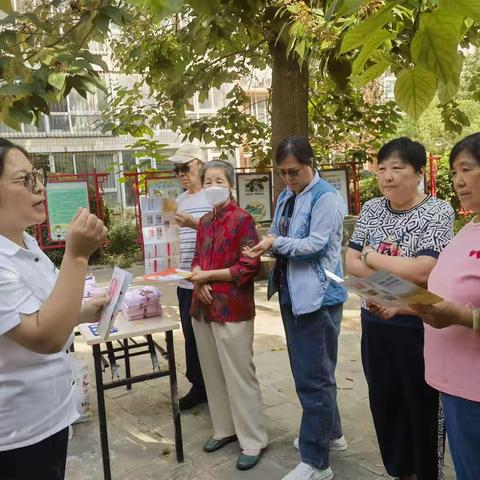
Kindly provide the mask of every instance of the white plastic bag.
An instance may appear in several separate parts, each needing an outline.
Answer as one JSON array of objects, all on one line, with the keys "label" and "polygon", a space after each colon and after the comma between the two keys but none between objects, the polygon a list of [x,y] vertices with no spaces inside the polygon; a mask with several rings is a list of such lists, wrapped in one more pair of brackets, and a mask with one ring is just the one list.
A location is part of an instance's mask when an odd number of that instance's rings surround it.
[{"label": "white plastic bag", "polygon": [[87,362],[82,358],[73,353],[71,354],[72,366],[72,370],[75,383],[74,387],[74,396],[80,417],[74,422],[75,424],[89,421],[92,419],[92,415],[90,407],[89,394],[89,375]]}]

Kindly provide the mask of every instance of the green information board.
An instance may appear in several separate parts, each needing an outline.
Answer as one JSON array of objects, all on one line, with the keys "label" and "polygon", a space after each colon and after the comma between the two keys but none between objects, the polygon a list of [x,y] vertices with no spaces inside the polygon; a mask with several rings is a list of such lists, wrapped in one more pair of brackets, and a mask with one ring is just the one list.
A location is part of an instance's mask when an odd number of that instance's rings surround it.
[{"label": "green information board", "polygon": [[57,183],[49,183],[46,188],[50,239],[54,241],[60,241],[65,240],[67,232],[72,220],[80,207],[89,209],[88,188],[87,182],[59,182]]}]

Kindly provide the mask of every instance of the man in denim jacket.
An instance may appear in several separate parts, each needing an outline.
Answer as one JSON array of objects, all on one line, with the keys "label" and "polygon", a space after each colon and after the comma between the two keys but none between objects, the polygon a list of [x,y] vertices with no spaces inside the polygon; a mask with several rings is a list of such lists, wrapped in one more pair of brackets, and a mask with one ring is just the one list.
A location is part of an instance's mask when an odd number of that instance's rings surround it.
[{"label": "man in denim jacket", "polygon": [[251,256],[257,256],[269,250],[278,259],[270,276],[268,294],[269,298],[278,291],[282,318],[285,330],[289,355],[297,393],[303,409],[299,440],[295,440],[294,445],[300,449],[301,462],[295,469],[285,476],[283,480],[329,480],[334,477],[329,462],[329,450],[345,450],[347,446],[342,430],[336,398],[337,392],[335,374],[341,318],[347,294],[344,288],[329,281],[325,274],[325,269],[342,276],[341,249],[343,234],[343,221],[346,211],[344,203],[338,192],[315,172],[312,147],[304,137],[290,136],[281,141],[276,151],[276,162],[279,173],[284,179],[287,187],[279,196],[272,225],[268,235],[256,246],[248,250]]}]

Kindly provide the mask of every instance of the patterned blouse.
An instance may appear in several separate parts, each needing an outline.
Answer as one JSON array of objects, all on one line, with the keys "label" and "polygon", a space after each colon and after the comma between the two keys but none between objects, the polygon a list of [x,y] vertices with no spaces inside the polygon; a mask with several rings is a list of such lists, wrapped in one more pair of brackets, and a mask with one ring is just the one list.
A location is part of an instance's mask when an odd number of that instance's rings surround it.
[{"label": "patterned blouse", "polygon": [[[429,256],[436,258],[453,237],[453,224],[455,215],[451,206],[443,200],[427,196],[423,201],[408,211],[398,211],[393,209],[386,197],[375,198],[365,203],[356,224],[355,229],[348,246],[353,249],[361,252],[366,245],[370,245],[379,253],[390,256],[402,256],[412,258],[423,256]],[[397,326],[415,326],[423,329],[423,323],[419,317],[408,315],[398,315],[386,322],[362,307],[362,319],[384,325]]]},{"label": "patterned blouse", "polygon": [[242,255],[242,249],[246,246],[252,246],[258,243],[258,237],[253,219],[249,214],[232,201],[219,211],[208,213],[200,219],[197,236],[196,251],[192,264],[192,270],[199,265],[204,271],[229,268],[234,282],[211,282],[213,303],[209,305],[201,304],[195,288],[193,294],[191,314],[195,319],[200,319],[202,314],[206,321],[222,323],[252,320],[255,315],[254,292],[254,278],[260,266],[260,259],[252,259]]}]

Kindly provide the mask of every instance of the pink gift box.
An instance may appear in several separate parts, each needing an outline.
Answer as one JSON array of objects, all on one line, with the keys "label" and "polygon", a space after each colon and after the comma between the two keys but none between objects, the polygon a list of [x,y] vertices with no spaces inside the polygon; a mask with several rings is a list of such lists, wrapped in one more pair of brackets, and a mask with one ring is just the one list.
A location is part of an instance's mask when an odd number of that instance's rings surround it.
[{"label": "pink gift box", "polygon": [[104,287],[99,287],[97,286],[95,277],[92,275],[86,276],[85,285],[83,296],[84,301],[85,301],[91,298],[100,297],[104,296],[108,293],[108,288]]},{"label": "pink gift box", "polygon": [[140,288],[135,288],[128,290],[125,296],[122,309],[123,311],[130,320],[137,320],[162,315],[162,308],[160,302],[161,292],[156,288],[149,286],[145,286]]}]

